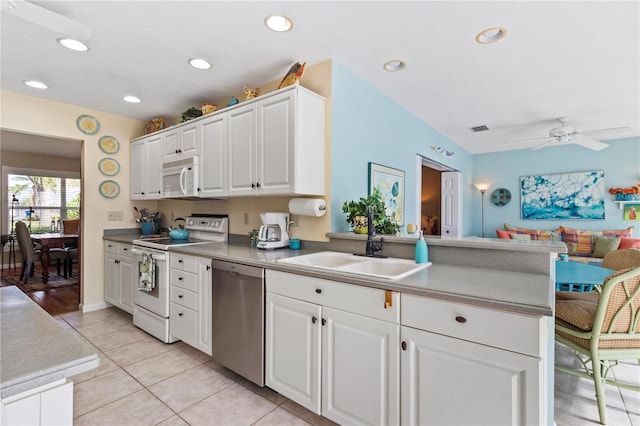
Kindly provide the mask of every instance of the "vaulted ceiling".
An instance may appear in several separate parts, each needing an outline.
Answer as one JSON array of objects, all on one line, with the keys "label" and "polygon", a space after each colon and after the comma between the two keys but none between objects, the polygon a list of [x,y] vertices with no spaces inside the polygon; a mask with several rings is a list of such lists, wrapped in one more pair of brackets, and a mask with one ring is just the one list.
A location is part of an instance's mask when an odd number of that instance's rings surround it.
[{"label": "vaulted ceiling", "polygon": [[[257,1],[32,1],[38,5],[82,23],[90,29],[89,51],[82,53],[66,49],[55,42],[62,34],[3,11],[1,18],[1,89],[144,120],[158,116],[175,117],[187,108],[237,93],[244,84],[257,85],[281,78],[294,61],[306,61],[309,66],[331,58],[361,77],[438,131],[473,154],[538,146],[540,141],[505,144],[509,141],[545,137],[560,117],[570,116],[569,124],[581,131],[623,127],[620,131],[603,133],[607,139],[640,136],[640,1],[496,1],[350,1]],[[278,33],[267,30],[263,21],[268,14],[284,14],[295,22],[292,32]],[[506,37],[497,43],[481,44],[475,40],[480,30],[497,26],[506,28]],[[198,56],[213,62],[213,68],[206,71],[191,69],[186,60]],[[388,72],[381,66],[391,59],[402,59],[408,64],[404,71]],[[39,90],[25,86],[22,81],[35,79],[48,83],[49,89]],[[143,99],[139,104],[124,103],[123,96],[131,94]],[[490,130],[474,134],[468,128],[485,124]]]}]

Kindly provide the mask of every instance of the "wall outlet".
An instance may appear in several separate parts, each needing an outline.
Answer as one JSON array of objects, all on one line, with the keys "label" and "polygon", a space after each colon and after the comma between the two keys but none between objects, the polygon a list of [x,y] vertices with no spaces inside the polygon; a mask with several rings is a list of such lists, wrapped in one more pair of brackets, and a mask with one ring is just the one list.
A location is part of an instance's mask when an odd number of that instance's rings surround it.
[{"label": "wall outlet", "polygon": [[248,212],[244,212],[244,224],[247,225],[248,225],[249,221],[248,214]]},{"label": "wall outlet", "polygon": [[108,213],[108,221],[122,221],[123,219],[123,212],[121,211],[111,211],[109,212]]},{"label": "wall outlet", "polygon": [[298,215],[291,215],[290,213],[290,222],[289,227],[299,227],[299,220],[300,220]]}]

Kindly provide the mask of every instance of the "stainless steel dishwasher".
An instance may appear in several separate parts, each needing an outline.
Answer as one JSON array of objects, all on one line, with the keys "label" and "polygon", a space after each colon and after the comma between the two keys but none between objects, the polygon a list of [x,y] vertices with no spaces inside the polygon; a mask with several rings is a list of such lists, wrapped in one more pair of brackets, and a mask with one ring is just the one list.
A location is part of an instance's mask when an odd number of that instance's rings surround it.
[{"label": "stainless steel dishwasher", "polygon": [[259,385],[264,387],[264,297],[265,293],[264,284],[264,269],[260,268],[227,262],[213,260],[212,302],[212,355],[214,360],[231,370]]}]

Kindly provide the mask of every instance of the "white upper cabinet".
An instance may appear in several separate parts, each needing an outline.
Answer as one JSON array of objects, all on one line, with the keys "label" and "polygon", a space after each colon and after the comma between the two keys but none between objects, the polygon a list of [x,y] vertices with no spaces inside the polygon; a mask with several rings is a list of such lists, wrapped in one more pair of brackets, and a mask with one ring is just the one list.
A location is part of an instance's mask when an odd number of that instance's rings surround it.
[{"label": "white upper cabinet", "polygon": [[158,199],[162,198],[161,187],[161,166],[163,159],[163,136],[159,134],[155,134],[143,139],[140,139],[132,143],[130,147],[131,155],[131,190],[130,199]]},{"label": "white upper cabinet", "polygon": [[227,114],[217,114],[203,119],[200,123],[201,128],[200,132],[201,140],[201,161],[199,171],[200,174],[199,197],[217,197],[226,196],[227,166]]},{"label": "white upper cabinet", "polygon": [[257,133],[257,107],[256,103],[246,105],[236,108],[228,112],[228,195],[252,195],[256,193],[257,185],[256,165]]},{"label": "white upper cabinet", "polygon": [[134,200],[139,199],[144,199],[146,194],[146,144],[146,139],[141,139],[130,143],[130,199]]},{"label": "white upper cabinet", "polygon": [[195,121],[190,122],[182,125],[163,134],[164,138],[164,161],[171,161],[182,158],[199,155],[199,140],[198,136],[199,130],[199,122]]}]

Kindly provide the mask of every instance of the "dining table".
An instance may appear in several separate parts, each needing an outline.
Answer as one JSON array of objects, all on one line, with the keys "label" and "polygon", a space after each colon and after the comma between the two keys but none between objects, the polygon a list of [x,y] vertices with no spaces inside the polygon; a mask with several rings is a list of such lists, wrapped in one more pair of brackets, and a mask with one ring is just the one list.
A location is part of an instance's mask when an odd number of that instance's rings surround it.
[{"label": "dining table", "polygon": [[615,271],[607,268],[582,262],[557,260],[556,263],[556,291],[592,291],[595,285],[601,285],[608,276]]},{"label": "dining table", "polygon": [[51,244],[70,244],[74,243],[77,245],[79,236],[78,234],[60,233],[45,233],[41,234],[30,234],[32,241],[40,244],[41,248],[42,279],[44,284],[48,282],[48,268],[50,260],[49,251]]}]

